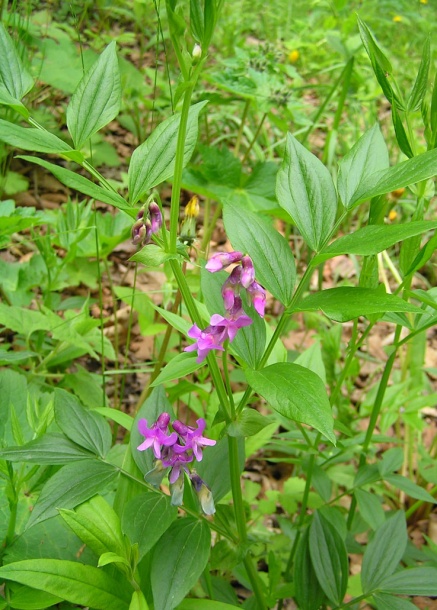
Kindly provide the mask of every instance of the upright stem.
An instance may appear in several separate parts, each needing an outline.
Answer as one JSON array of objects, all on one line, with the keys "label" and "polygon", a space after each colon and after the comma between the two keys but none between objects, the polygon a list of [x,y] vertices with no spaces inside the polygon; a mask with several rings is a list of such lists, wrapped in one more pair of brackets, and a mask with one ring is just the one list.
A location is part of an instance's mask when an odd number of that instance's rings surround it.
[{"label": "upright stem", "polygon": [[244,127],[246,120],[251,101],[250,99],[247,99],[244,108],[243,113],[240,124],[239,129],[237,136],[234,152],[235,157],[238,157],[239,152],[243,133]]}]

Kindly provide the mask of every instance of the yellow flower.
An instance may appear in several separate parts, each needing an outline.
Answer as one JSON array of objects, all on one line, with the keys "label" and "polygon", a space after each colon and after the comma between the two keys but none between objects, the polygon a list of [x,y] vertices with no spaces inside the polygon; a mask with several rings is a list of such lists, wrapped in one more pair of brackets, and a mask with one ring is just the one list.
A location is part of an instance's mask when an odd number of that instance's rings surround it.
[{"label": "yellow flower", "polygon": [[196,218],[199,214],[200,209],[199,208],[199,200],[198,198],[195,194],[190,200],[186,206],[185,209],[185,217],[188,218]]},{"label": "yellow flower", "polygon": [[398,15],[396,15],[393,17],[393,21],[396,22],[401,22],[402,20],[402,16]]},{"label": "yellow flower", "polygon": [[420,0],[420,3],[423,4],[428,4],[428,0]]},{"label": "yellow flower", "polygon": [[396,210],[392,209],[393,210],[390,210],[388,217],[391,222],[397,218],[397,214]]},{"label": "yellow flower", "polygon": [[295,63],[299,60],[300,56],[300,54],[298,50],[293,50],[289,53],[288,58],[290,62],[291,63]]}]

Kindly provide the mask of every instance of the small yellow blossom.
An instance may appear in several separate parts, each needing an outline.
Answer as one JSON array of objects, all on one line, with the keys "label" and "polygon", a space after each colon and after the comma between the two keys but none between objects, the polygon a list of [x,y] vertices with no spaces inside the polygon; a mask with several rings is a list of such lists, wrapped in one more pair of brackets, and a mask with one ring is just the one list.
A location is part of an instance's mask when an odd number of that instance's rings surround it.
[{"label": "small yellow blossom", "polygon": [[298,50],[293,50],[288,54],[288,58],[290,62],[291,63],[295,63],[299,60],[300,56],[300,54]]},{"label": "small yellow blossom", "polygon": [[423,4],[428,4],[428,0],[420,0],[420,3]]},{"label": "small yellow blossom", "polygon": [[393,210],[390,210],[388,217],[390,221],[394,221],[397,217],[397,213],[396,210],[392,209]]},{"label": "small yellow blossom", "polygon": [[403,20],[401,15],[396,15],[393,17],[393,21],[396,22],[401,22]]},{"label": "small yellow blossom", "polygon": [[391,192],[391,196],[395,199],[399,199],[404,193],[405,192],[405,188],[401,187]]},{"label": "small yellow blossom", "polygon": [[199,200],[198,198],[195,194],[190,200],[186,206],[185,209],[185,217],[188,218],[192,217],[196,218],[199,214],[200,209],[199,208]]}]

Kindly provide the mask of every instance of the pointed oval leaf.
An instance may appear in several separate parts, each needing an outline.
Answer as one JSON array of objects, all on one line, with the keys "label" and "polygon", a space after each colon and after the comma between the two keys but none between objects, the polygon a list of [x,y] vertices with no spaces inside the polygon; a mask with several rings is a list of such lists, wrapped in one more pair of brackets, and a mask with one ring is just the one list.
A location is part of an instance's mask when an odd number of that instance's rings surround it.
[{"label": "pointed oval leaf", "polygon": [[17,50],[13,41],[2,23],[0,21],[0,86],[4,87],[11,96],[19,100],[32,89],[34,83],[32,78],[23,65]]},{"label": "pointed oval leaf", "polygon": [[170,526],[177,516],[177,507],[171,505],[170,497],[160,493],[147,492],[132,499],[126,506],[123,512],[122,521],[122,527],[132,543],[138,542],[139,548],[139,561],[150,550],[164,533]]},{"label": "pointed oval leaf", "polygon": [[245,372],[248,382],[256,392],[265,398],[272,408],[285,417],[301,423],[310,425],[319,431],[335,444],[335,436],[333,432],[333,420],[331,408],[324,384],[318,375],[310,370],[294,363],[277,363],[260,370],[247,369]]},{"label": "pointed oval leaf", "polygon": [[76,148],[80,149],[90,137],[116,117],[119,111],[121,102],[121,88],[118,61],[116,53],[116,44],[114,40],[103,52],[92,66],[84,75],[70,100],[66,113],[67,125]]},{"label": "pointed oval leaf", "polygon": [[[180,122],[180,112],[163,121],[145,142],[135,149],[130,162],[128,174],[129,192],[129,200],[133,205],[146,193],[152,188],[172,177],[174,170],[178,134]],[[200,102],[190,107],[186,132],[184,154],[184,167],[190,159],[197,141],[198,129],[198,115],[207,102]]]},{"label": "pointed oval leaf", "polygon": [[233,200],[226,200],[224,207],[224,221],[226,232],[235,250],[239,250],[250,255],[254,264],[257,281],[277,298],[285,307],[291,300],[296,278],[296,272],[294,258],[290,247],[286,239],[272,227],[271,222]]},{"label": "pointed oval leaf", "polygon": [[337,606],[341,604],[347,589],[349,567],[346,548],[342,538],[333,525],[317,512],[316,512],[310,527],[309,540],[309,544],[311,559],[318,580],[323,590],[329,599]]},{"label": "pointed oval leaf", "polygon": [[65,508],[73,508],[105,489],[108,484],[114,481],[118,474],[118,470],[112,465],[95,460],[86,460],[64,466],[50,478],[43,488],[31,514],[27,527],[34,525],[58,514],[58,509]]},{"label": "pointed oval leaf", "polygon": [[294,580],[296,591],[296,600],[301,610],[317,610],[322,604],[325,598],[325,595],[318,581],[311,559],[309,544],[309,528],[307,528],[301,537],[296,552],[294,568]]},{"label": "pointed oval leaf", "polygon": [[413,610],[418,609],[416,605],[404,598],[397,597],[393,595],[389,594],[381,593],[374,593],[372,597],[375,603],[377,610]]},{"label": "pointed oval leaf", "polygon": [[354,194],[362,183],[371,175],[380,170],[389,167],[389,163],[388,150],[378,124],[376,124],[362,136],[352,148],[344,157],[339,164],[338,185],[338,190],[340,198],[344,206],[348,208]]},{"label": "pointed oval leaf", "polygon": [[25,128],[7,121],[0,119],[0,140],[14,147],[37,152],[50,153],[61,153],[73,150],[72,148],[62,140],[53,134],[36,128]]},{"label": "pointed oval leaf", "polygon": [[159,544],[156,548],[152,558],[151,579],[155,610],[171,610],[176,607],[195,584],[205,568],[209,557],[211,538],[210,530],[204,519],[197,520],[187,517],[174,522],[162,537]]},{"label": "pointed oval leaf", "polygon": [[433,567],[419,567],[417,568],[407,569],[399,571],[387,577],[379,583],[379,589],[384,592],[402,595],[437,597],[437,568]]},{"label": "pointed oval leaf", "polygon": [[95,459],[95,454],[87,451],[61,434],[53,434],[46,434],[24,445],[16,447],[9,447],[0,451],[0,459],[2,459],[14,462],[19,461],[40,464],[51,464],[60,465],[88,458]]},{"label": "pointed oval leaf", "polygon": [[430,38],[428,37],[425,42],[422,54],[421,64],[420,64],[418,73],[407,103],[407,111],[413,111],[419,109],[427,90],[428,84],[428,77],[431,57],[430,50]]},{"label": "pointed oval leaf", "polygon": [[83,407],[75,396],[63,390],[55,389],[55,418],[57,423],[66,436],[79,445],[104,458],[112,445],[112,436],[110,427],[104,417],[90,410]]},{"label": "pointed oval leaf", "polygon": [[420,235],[430,230],[437,228],[437,221],[412,221],[407,224],[397,225],[368,225],[348,235],[343,236],[336,240],[328,246],[318,255],[314,259],[314,266],[328,259],[341,254],[353,254],[367,256],[379,253],[391,247],[396,243],[417,235]]},{"label": "pointed oval leaf", "polygon": [[151,387],[153,387],[172,380],[181,378],[191,373],[200,369],[206,362],[198,364],[196,361],[197,357],[197,353],[189,353],[183,352],[174,357],[170,361],[161,371],[157,378],[152,382]]},{"label": "pointed oval leaf", "polygon": [[52,559],[32,559],[9,564],[0,568],[0,578],[17,582],[46,592],[56,596],[61,595],[63,599],[71,603],[94,608],[98,610],[128,610],[133,588],[124,580],[115,580],[113,576],[95,567],[71,561]]},{"label": "pointed oval leaf", "polygon": [[362,315],[379,314],[381,315],[387,312],[404,312],[421,313],[421,309],[392,294],[387,294],[378,289],[372,289],[356,287],[339,287],[321,291],[307,297],[300,301],[296,309],[299,311],[314,311],[321,310],[330,318],[340,322],[344,322],[353,319]]},{"label": "pointed oval leaf", "polygon": [[402,558],[406,548],[408,540],[405,518],[403,511],[398,511],[397,513],[385,521],[375,532],[374,536],[366,548],[363,558],[361,574],[361,580],[364,593],[369,593],[373,590],[378,588],[382,580],[393,573]]},{"label": "pointed oval leaf", "polygon": [[337,209],[337,196],[333,182],[328,170],[319,159],[298,142],[292,135],[288,132],[283,162],[278,172],[276,193],[279,205],[289,213],[307,243],[313,250],[318,251],[330,234],[334,223]]}]

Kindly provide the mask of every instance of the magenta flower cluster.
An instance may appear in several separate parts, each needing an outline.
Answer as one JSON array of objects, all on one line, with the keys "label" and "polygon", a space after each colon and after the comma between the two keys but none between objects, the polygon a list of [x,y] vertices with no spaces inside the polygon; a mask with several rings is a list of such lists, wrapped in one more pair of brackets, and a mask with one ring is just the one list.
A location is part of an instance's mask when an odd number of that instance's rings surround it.
[{"label": "magenta flower cluster", "polygon": [[164,411],[158,418],[156,422],[149,427],[146,419],[140,419],[138,423],[138,430],[146,439],[136,448],[140,451],[152,448],[156,459],[155,466],[145,477],[153,484],[159,484],[166,472],[170,467],[169,479],[172,489],[172,503],[179,506],[182,502],[184,483],[184,473],[187,473],[198,495],[203,509],[206,514],[212,514],[215,510],[210,490],[200,478],[195,471],[190,471],[187,465],[195,460],[201,462],[203,448],[207,446],[214,446],[217,442],[202,435],[207,424],[203,418],[198,418],[196,428],[184,424],[178,420],[173,421],[171,425],[174,431],[170,431],[170,415]]},{"label": "magenta flower cluster", "polygon": [[149,205],[146,212],[144,208],[143,208],[138,212],[136,220],[132,228],[132,241],[134,245],[146,245],[150,243],[152,235],[160,230],[163,220],[161,211],[157,203],[152,201]]},{"label": "magenta flower cluster", "polygon": [[264,318],[266,295],[264,288],[255,281],[255,272],[252,260],[249,256],[245,256],[240,252],[236,251],[229,253],[217,253],[212,256],[205,267],[209,272],[213,273],[224,269],[232,264],[237,264],[232,271],[222,287],[222,295],[225,309],[228,317],[224,317],[218,314],[211,315],[209,326],[202,330],[195,324],[188,330],[188,336],[197,341],[184,349],[188,352],[197,351],[198,355],[196,362],[201,363],[205,359],[211,350],[225,351],[223,345],[226,340],[233,341],[239,329],[252,324],[252,319],[244,313],[241,296],[241,291],[246,289],[249,300],[259,315]]}]

